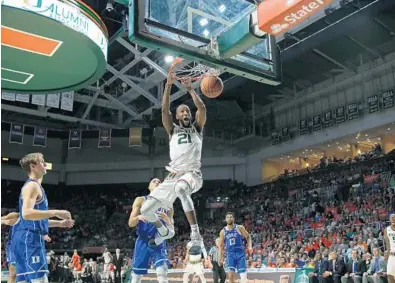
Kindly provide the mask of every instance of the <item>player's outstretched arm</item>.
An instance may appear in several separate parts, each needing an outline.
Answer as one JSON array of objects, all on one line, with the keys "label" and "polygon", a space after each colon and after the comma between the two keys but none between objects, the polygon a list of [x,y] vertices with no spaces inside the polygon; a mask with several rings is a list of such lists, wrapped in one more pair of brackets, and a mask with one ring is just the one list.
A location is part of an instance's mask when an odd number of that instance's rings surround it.
[{"label": "player's outstretched arm", "polygon": [[65,220],[49,220],[49,228],[72,228],[74,225],[75,221],[71,219],[67,219]]},{"label": "player's outstretched arm", "polygon": [[168,135],[171,136],[173,129],[173,120],[172,115],[170,109],[170,94],[172,85],[174,81],[174,77],[173,68],[175,67],[170,67],[167,81],[165,87],[162,100],[162,123]]},{"label": "player's outstretched arm", "polygon": [[144,198],[140,197],[137,197],[134,201],[132,207],[132,209],[128,222],[129,227],[136,227],[139,221],[140,209],[141,209]]},{"label": "player's outstretched arm", "polygon": [[41,189],[36,182],[28,182],[22,190],[23,205],[22,208],[22,217],[26,220],[39,220],[46,219],[54,217],[57,217],[61,219],[71,219],[71,215],[70,212],[63,210],[38,210],[33,208],[37,200],[40,196]]},{"label": "player's outstretched arm", "polygon": [[191,96],[194,103],[197,109],[196,115],[195,118],[197,128],[201,131],[202,131],[206,123],[207,118],[206,111],[206,107],[204,103],[200,97],[195,91],[192,86],[192,82],[191,79],[186,79],[182,81],[182,82],[188,91]]},{"label": "player's outstretched arm", "polygon": [[250,235],[244,227],[244,226],[239,225],[237,226],[239,230],[239,231],[247,241],[247,248],[249,251],[251,253],[253,249],[252,246],[252,239]]},{"label": "player's outstretched arm", "polygon": [[19,213],[15,212],[12,212],[8,214],[1,217],[1,225],[7,225],[11,226],[15,224],[18,221],[19,217]]},{"label": "player's outstretched arm", "polygon": [[222,261],[223,257],[223,253],[224,247],[223,248],[224,242],[224,232],[222,229],[219,235],[219,241],[218,258],[218,263],[221,267],[223,263]]}]

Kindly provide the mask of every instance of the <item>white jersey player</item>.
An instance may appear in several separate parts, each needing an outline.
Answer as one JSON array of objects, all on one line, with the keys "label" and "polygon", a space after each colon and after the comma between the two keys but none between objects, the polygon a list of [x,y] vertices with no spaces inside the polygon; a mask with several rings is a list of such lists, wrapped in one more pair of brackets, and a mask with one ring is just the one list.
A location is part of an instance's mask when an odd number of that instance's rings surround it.
[{"label": "white jersey player", "polygon": [[389,254],[389,256],[387,264],[387,278],[389,283],[395,283],[395,214],[391,214],[390,217],[390,226],[387,227],[384,232],[385,246],[385,247]]},{"label": "white jersey player", "polygon": [[194,123],[192,120],[191,109],[186,105],[179,105],[176,111],[176,116],[177,124],[174,124],[170,108],[170,91],[175,77],[171,66],[164,93],[162,103],[162,122],[170,138],[170,157],[171,161],[166,168],[170,172],[167,177],[150,195],[147,201],[145,201],[141,209],[141,213],[144,218],[155,225],[158,230],[157,236],[151,241],[150,245],[159,245],[165,240],[174,237],[174,230],[163,225],[155,214],[155,211],[160,207],[167,206],[172,208],[174,201],[179,198],[188,221],[191,227],[191,239],[194,245],[201,246],[202,239],[200,234],[193,202],[190,194],[197,192],[202,186],[202,175],[200,170],[201,164],[202,143],[203,139],[202,135],[202,131],[206,122],[206,108],[199,95],[193,90],[190,79],[182,82],[187,89],[197,109]]}]

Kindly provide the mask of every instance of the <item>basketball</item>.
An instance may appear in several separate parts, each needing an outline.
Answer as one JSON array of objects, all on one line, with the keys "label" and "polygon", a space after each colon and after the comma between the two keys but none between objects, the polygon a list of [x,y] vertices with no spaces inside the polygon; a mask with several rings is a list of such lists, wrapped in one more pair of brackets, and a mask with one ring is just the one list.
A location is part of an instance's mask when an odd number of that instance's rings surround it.
[{"label": "basketball", "polygon": [[202,93],[207,97],[211,98],[215,98],[219,96],[222,92],[224,87],[222,81],[219,77],[215,76],[207,76],[202,79],[200,86]]}]

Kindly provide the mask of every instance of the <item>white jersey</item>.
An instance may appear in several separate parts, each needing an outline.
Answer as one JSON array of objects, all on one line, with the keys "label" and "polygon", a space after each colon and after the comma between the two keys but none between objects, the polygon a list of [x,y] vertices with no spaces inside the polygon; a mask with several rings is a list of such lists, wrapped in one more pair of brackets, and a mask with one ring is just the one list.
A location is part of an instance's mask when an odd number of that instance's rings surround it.
[{"label": "white jersey", "polygon": [[197,130],[194,124],[191,125],[191,127],[184,128],[174,124],[173,134],[171,136],[169,145],[170,151],[170,157],[171,161],[166,169],[172,172],[181,172],[196,171],[200,171],[201,165],[201,158],[203,138],[202,134]]},{"label": "white jersey", "polygon": [[[392,226],[388,226],[386,229],[388,239],[389,237],[389,241],[390,247],[389,248],[390,252],[395,252],[395,231],[390,227]],[[387,248],[388,250],[388,247]]]}]

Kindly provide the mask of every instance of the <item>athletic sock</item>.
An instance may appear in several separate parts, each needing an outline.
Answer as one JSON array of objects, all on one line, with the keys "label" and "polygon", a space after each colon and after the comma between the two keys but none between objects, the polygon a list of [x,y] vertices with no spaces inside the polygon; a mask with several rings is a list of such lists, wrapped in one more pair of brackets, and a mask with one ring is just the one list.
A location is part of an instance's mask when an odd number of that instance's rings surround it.
[{"label": "athletic sock", "polygon": [[191,228],[192,235],[200,235],[199,228],[198,224],[193,224],[192,223]]}]

